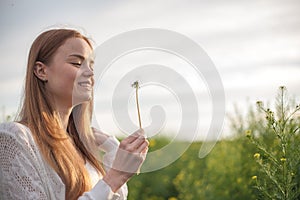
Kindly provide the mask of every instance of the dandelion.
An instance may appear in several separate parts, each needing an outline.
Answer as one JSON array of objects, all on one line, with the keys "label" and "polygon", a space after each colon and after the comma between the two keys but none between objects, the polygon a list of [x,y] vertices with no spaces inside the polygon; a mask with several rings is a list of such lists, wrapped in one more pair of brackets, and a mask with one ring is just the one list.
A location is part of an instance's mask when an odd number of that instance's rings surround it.
[{"label": "dandelion", "polygon": [[254,156],[254,158],[259,159],[260,158],[260,154],[259,153],[255,153]]},{"label": "dandelion", "polygon": [[257,176],[252,176],[251,180],[252,179],[253,180],[257,180]]},{"label": "dandelion", "polygon": [[[136,90],[136,104],[138,113],[139,127],[142,128],[140,113],[140,111],[138,97],[139,82],[137,81],[135,81],[131,86],[135,88]],[[140,166],[137,171],[137,175],[141,174],[140,173]]]},{"label": "dandelion", "polygon": [[280,86],[279,89],[282,90],[286,90],[286,87],[284,86]]}]

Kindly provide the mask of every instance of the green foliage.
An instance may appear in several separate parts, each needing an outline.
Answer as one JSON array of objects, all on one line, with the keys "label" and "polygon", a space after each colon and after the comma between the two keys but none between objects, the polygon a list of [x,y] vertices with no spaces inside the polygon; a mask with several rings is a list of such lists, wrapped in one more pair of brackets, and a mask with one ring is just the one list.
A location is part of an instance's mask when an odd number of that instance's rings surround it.
[{"label": "green foliage", "polygon": [[[202,144],[201,142],[194,142],[183,155],[175,162],[166,168],[153,172],[138,175],[132,178],[128,183],[129,191],[129,199],[158,200],[162,199],[183,200],[206,199],[234,200],[235,199],[255,199],[253,193],[250,176],[254,173],[255,167],[251,168],[248,166],[255,166],[255,161],[251,158],[254,152],[246,154],[244,148],[254,148],[249,144],[245,138],[241,138],[231,141],[220,141],[209,155],[203,159],[198,158],[198,152]],[[151,144],[150,151],[159,147],[166,145],[169,141],[165,139],[151,139]]]},{"label": "green foliage", "polygon": [[280,87],[276,103],[276,112],[274,112],[269,108],[265,108],[262,102],[257,102],[259,112],[263,114],[259,116],[265,116],[265,120],[261,121],[262,127],[259,129],[253,129],[258,133],[253,135],[249,129],[247,136],[257,149],[257,153],[254,154],[254,158],[260,169],[257,174],[251,178],[255,181],[255,188],[260,192],[258,198],[263,199],[294,200],[300,198],[299,175],[300,162],[299,158],[300,154],[300,141],[299,130],[300,118],[293,115],[300,110],[299,105],[295,106],[295,104],[292,100],[288,99],[287,93],[285,87]]},{"label": "green foliage", "polygon": [[[300,108],[295,106],[293,100],[287,98],[285,88],[281,88],[277,99],[276,113],[264,107],[260,101],[258,110],[250,106],[247,113],[243,115],[238,112],[230,118],[231,124],[231,131],[234,136],[231,140],[223,140],[218,142],[210,154],[203,159],[199,159],[198,154],[202,142],[194,142],[178,160],[165,168],[154,172],[141,174],[132,178],[128,183],[129,191],[129,200],[141,199],[142,200],[193,200],[197,199],[212,200],[222,200],[287,199],[299,199],[300,167],[299,163],[300,161],[300,137],[299,130],[300,118],[293,115]],[[159,138],[150,140],[151,146],[149,151],[158,150],[170,142],[167,138]]]},{"label": "green foliage", "polygon": [[1,110],[0,113],[1,111],[0,119],[0,123],[12,121],[13,120],[13,116],[15,115],[7,115],[5,111],[5,107],[3,106],[2,106]]}]

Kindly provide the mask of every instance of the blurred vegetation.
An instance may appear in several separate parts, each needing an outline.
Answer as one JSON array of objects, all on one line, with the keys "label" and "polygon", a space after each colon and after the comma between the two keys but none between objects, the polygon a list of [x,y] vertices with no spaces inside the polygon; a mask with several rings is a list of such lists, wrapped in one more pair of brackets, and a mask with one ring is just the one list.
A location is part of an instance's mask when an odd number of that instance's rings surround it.
[{"label": "blurred vegetation", "polygon": [[[218,141],[209,155],[202,159],[197,156],[202,143],[200,142],[193,142],[180,158],[170,165],[160,170],[142,174],[135,176],[128,182],[129,192],[128,200],[196,200],[200,199],[209,200],[235,200],[274,199],[295,200],[300,199],[300,123],[299,103],[297,106],[295,99],[289,97],[285,87],[280,87],[276,101],[275,99],[274,111],[261,102],[257,102],[257,108],[250,104],[247,114],[243,115],[238,111],[229,117],[231,124],[231,139]],[[149,152],[160,149],[171,141],[167,138],[152,138],[150,142]],[[0,122],[9,121],[13,118],[4,114],[4,109],[2,109],[3,113]]]},{"label": "blurred vegetation", "polygon": [[[244,199],[255,199],[255,191],[253,187],[251,178],[257,169],[255,162],[252,158],[256,148],[247,141],[245,137],[241,137],[231,141],[219,141],[209,155],[202,159],[197,156],[202,143],[198,142],[193,143],[185,153],[175,162],[163,169],[153,172],[141,174],[132,178],[128,183],[129,191],[129,200],[139,199],[146,200],[162,200],[167,199],[171,200],[182,199],[186,200],[205,199],[223,200]],[[153,143],[161,143],[160,138]]]},{"label": "blurred vegetation", "polygon": [[6,112],[5,106],[2,106],[0,110],[0,123],[5,122],[7,122],[12,121],[15,115],[15,114],[8,115]]},{"label": "blurred vegetation", "polygon": [[[232,138],[218,142],[208,156],[202,159],[197,156],[202,143],[200,142],[194,142],[182,156],[176,161],[163,169],[157,171],[141,174],[132,178],[128,183],[129,191],[129,200],[141,199],[142,200],[196,200],[200,199],[209,200],[227,200],[282,199],[300,199],[299,189],[300,185],[300,133],[299,135],[300,119],[299,112],[294,109],[299,109],[299,105],[296,107],[295,100],[284,94],[284,98],[281,97],[283,88],[281,87],[278,93],[278,97],[275,102],[275,111],[270,119],[270,109],[265,109],[266,112],[259,107],[250,106],[246,115],[242,115],[237,111],[233,116],[229,116],[231,123],[231,130]],[[164,138],[151,139],[149,151],[150,152],[169,143],[168,139]],[[273,165],[268,157],[270,155],[274,156],[280,165]],[[276,129],[280,130],[281,138],[273,129],[273,125],[276,125]],[[281,141],[284,136],[285,142]],[[282,193],[281,186],[285,192]],[[283,144],[286,152],[283,151]]]}]

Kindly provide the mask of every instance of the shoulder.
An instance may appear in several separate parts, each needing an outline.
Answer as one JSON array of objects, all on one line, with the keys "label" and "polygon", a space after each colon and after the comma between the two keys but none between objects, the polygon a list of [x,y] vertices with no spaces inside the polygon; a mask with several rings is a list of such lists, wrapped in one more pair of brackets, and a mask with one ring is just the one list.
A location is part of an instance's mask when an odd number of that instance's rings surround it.
[{"label": "shoulder", "polygon": [[34,143],[34,142],[30,129],[24,125],[16,122],[7,122],[5,123],[1,123],[0,126],[0,137],[3,139],[12,140],[16,142],[21,145]]},{"label": "shoulder", "polygon": [[0,123],[0,131],[4,133],[15,133],[27,131],[30,130],[26,126],[20,123],[16,122],[6,122],[4,123]]}]

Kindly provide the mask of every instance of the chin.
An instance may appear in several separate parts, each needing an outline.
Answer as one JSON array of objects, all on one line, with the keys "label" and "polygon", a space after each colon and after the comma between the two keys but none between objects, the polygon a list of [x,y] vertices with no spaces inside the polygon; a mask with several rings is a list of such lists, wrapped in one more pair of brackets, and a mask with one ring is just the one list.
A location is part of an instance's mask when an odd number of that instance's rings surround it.
[{"label": "chin", "polygon": [[77,106],[76,105],[89,102],[91,99],[92,101],[92,94],[81,94],[81,95],[73,97],[73,101],[72,102],[73,106]]}]

